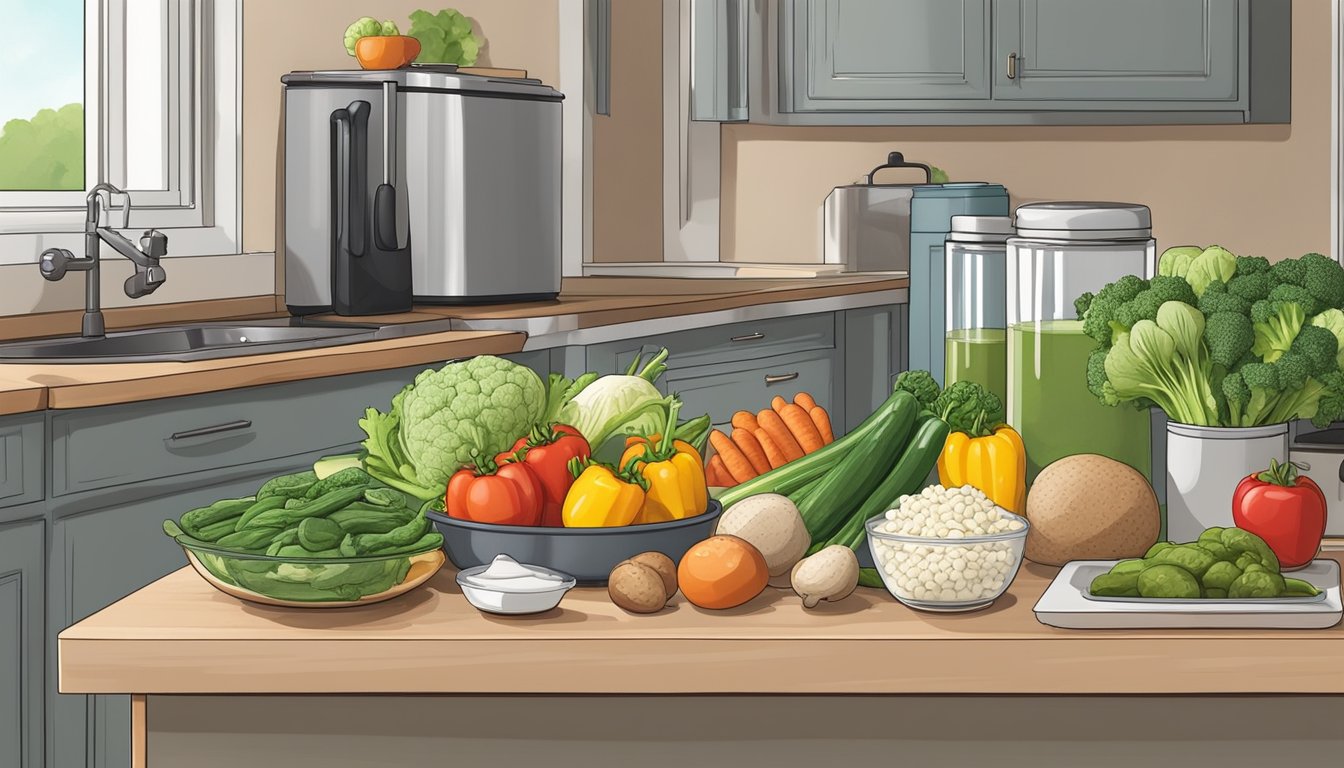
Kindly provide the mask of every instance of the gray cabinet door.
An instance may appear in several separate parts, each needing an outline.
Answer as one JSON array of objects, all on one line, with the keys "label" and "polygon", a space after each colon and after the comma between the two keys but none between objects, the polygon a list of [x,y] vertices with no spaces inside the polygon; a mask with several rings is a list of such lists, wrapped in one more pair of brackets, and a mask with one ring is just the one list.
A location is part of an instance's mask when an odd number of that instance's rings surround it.
[{"label": "gray cabinet door", "polygon": [[44,583],[43,553],[45,545],[44,520],[37,520],[0,526],[0,765],[22,768],[39,768],[43,763],[43,724],[44,676],[43,605]]},{"label": "gray cabinet door", "polygon": [[1103,101],[1162,102],[1237,102],[1247,44],[1247,0],[994,0],[994,100]]},{"label": "gray cabinet door", "polygon": [[850,431],[872,414],[891,393],[894,376],[905,368],[904,358],[903,315],[907,305],[887,305],[847,311],[843,313],[844,325],[844,358],[843,421],[832,426],[837,435]]},{"label": "gray cabinet door", "polygon": [[893,110],[911,107],[910,102],[945,100],[987,101],[990,97],[989,0],[786,0],[781,6],[780,74],[784,81],[781,93],[787,111]]}]

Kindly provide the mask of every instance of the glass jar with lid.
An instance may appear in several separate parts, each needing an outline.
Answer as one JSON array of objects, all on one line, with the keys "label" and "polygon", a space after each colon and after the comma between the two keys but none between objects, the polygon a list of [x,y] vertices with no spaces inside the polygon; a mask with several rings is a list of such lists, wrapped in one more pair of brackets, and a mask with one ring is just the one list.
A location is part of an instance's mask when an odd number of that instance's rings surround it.
[{"label": "glass jar with lid", "polygon": [[1007,240],[1007,417],[1021,434],[1027,449],[1028,483],[1048,464],[1069,455],[1088,453],[1104,455],[1129,465],[1152,479],[1150,414],[1127,405],[1113,407],[1102,404],[1088,388],[1086,371],[1089,356],[1098,344],[1084,333],[1074,302],[1084,292],[1094,292],[1125,275],[1152,276],[1156,259],[1149,208],[1138,204],[1095,202],[1046,202],[1020,206],[1015,213],[1016,234]]},{"label": "glass jar with lid", "polygon": [[979,216],[960,215],[951,217],[951,230],[945,242],[946,299],[945,384],[968,380],[976,382],[1006,401],[1006,311],[1007,299],[1006,276],[1006,242],[1013,233],[1011,218],[1006,216]]}]

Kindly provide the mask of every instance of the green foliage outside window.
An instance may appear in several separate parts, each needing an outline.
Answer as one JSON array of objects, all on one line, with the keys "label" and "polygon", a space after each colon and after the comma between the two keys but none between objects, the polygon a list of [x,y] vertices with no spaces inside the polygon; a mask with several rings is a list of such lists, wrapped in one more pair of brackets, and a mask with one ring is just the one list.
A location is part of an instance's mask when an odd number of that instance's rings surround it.
[{"label": "green foliage outside window", "polygon": [[14,119],[6,122],[0,135],[0,190],[84,190],[84,116],[82,104],[72,103],[57,109],[42,109],[30,120]]}]

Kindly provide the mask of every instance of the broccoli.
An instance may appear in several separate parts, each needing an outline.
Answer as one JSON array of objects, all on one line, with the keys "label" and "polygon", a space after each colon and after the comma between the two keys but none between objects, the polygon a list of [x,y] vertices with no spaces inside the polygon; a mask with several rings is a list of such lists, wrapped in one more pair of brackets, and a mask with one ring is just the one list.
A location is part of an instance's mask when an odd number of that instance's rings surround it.
[{"label": "broccoli", "polygon": [[1209,284],[1204,293],[1200,296],[1198,305],[1201,312],[1208,316],[1221,312],[1229,312],[1244,315],[1249,315],[1251,302],[1235,294],[1229,293],[1226,284],[1221,282],[1215,282]]},{"label": "broccoli", "polygon": [[1233,276],[1236,266],[1236,256],[1220,246],[1214,245],[1202,249],[1196,246],[1182,246],[1165,249],[1159,260],[1158,267],[1158,276],[1181,278],[1192,288],[1195,295],[1201,295],[1210,283],[1216,281],[1227,281]]},{"label": "broccoli", "polygon": [[[1244,314],[1228,311],[1218,311],[1207,316],[1203,335],[1212,362],[1229,370],[1233,369],[1254,344],[1255,337],[1251,320]],[[1212,295],[1207,292],[1203,298]]]},{"label": "broccoli", "polygon": [[1293,301],[1278,301],[1266,299],[1259,301],[1252,305],[1251,319],[1253,324],[1255,339],[1252,351],[1266,362],[1273,362],[1291,347],[1292,341],[1301,329],[1308,314],[1300,303]]},{"label": "broccoli", "polygon": [[924,370],[907,370],[898,375],[894,385],[894,391],[905,391],[915,396],[923,409],[932,410],[941,388],[929,372]]},{"label": "broccoli", "polygon": [[1307,316],[1314,315],[1326,307],[1322,307],[1319,301],[1305,287],[1287,284],[1273,286],[1267,298],[1269,301],[1288,302],[1294,302],[1300,305]]},{"label": "broccoli", "polygon": [[1003,424],[1005,416],[1003,404],[999,397],[974,381],[962,380],[949,385],[935,400],[932,409],[940,418],[947,422],[952,431],[965,433],[973,437],[979,437],[991,434],[995,428]]},{"label": "broccoli", "polygon": [[1190,304],[1173,301],[1161,305],[1155,320],[1141,319],[1128,332],[1120,334],[1105,359],[1105,372],[1118,400],[1149,399],[1165,412],[1170,419],[1179,423],[1207,426],[1218,423],[1218,401],[1211,388],[1212,365],[1202,339],[1205,324],[1203,315]]},{"label": "broccoli", "polygon": [[1126,303],[1131,301],[1141,292],[1149,287],[1148,281],[1133,275],[1127,275],[1103,287],[1088,304],[1083,320],[1085,333],[1101,344],[1110,345],[1117,330],[1125,330],[1128,326],[1118,327],[1116,323],[1116,311]]},{"label": "broccoli", "polygon": [[1088,315],[1084,320],[1084,332],[1103,344],[1110,344],[1116,333],[1132,328],[1139,321],[1145,319],[1154,320],[1161,305],[1169,301],[1177,301],[1193,305],[1197,299],[1190,285],[1181,277],[1158,275],[1148,282],[1132,276],[1127,276],[1103,288],[1089,309]]},{"label": "broccoli", "polygon": [[1302,357],[1308,365],[1308,375],[1316,376],[1338,369],[1336,358],[1339,350],[1339,344],[1334,334],[1328,329],[1311,324],[1302,327],[1290,346],[1289,354],[1294,354]]},{"label": "broccoli", "polygon": [[1271,267],[1270,263],[1265,257],[1251,256],[1237,256],[1236,261],[1235,272],[1238,276],[1259,274],[1269,272]]},{"label": "broccoli", "polygon": [[1311,324],[1331,331],[1336,337],[1339,347],[1339,352],[1337,356],[1337,364],[1344,369],[1344,311],[1332,308],[1318,314],[1311,319]]},{"label": "broccoli", "polygon": [[1303,265],[1304,275],[1300,285],[1318,301],[1320,309],[1344,307],[1344,267],[1334,260],[1319,253],[1308,253],[1297,260]]},{"label": "broccoli", "polygon": [[1227,284],[1228,292],[1251,302],[1266,299],[1275,284],[1272,276],[1268,271],[1250,274],[1239,274],[1233,277]]},{"label": "broccoli", "polygon": [[1085,292],[1078,297],[1074,302],[1074,306],[1077,318],[1082,321],[1096,296],[1091,292]]},{"label": "broccoli", "polygon": [[1283,284],[1302,285],[1306,273],[1305,265],[1297,259],[1285,259],[1272,264],[1270,270],[1271,279],[1277,284]]}]

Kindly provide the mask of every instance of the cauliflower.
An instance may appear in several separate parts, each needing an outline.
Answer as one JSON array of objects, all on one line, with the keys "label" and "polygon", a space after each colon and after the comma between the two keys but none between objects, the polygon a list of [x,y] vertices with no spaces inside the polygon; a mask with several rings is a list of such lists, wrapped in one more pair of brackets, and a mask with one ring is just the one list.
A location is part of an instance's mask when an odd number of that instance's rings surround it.
[{"label": "cauliflower", "polygon": [[372,17],[365,16],[358,19],[347,27],[344,33],[344,46],[349,56],[355,56],[355,46],[359,39],[368,36],[392,36],[401,35],[397,26],[392,20],[386,20],[381,23]]}]

